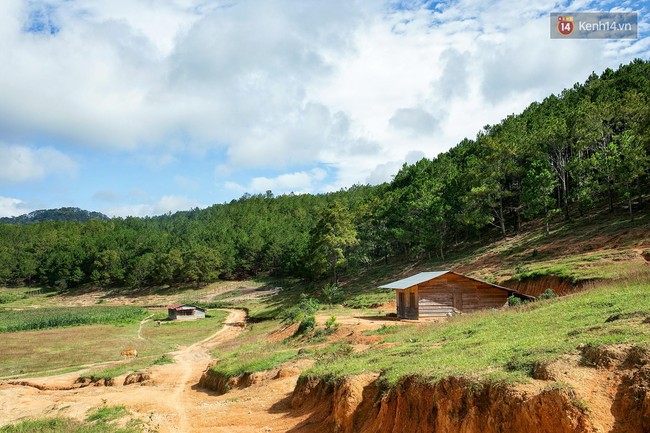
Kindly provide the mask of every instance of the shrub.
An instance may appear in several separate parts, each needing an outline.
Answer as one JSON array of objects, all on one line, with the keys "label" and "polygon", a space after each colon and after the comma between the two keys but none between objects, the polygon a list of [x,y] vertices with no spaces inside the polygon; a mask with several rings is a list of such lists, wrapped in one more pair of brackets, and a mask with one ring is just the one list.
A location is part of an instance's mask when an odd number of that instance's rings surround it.
[{"label": "shrub", "polygon": [[326,330],[327,329],[336,329],[338,328],[340,324],[336,323],[336,316],[332,315],[325,323]]},{"label": "shrub", "polygon": [[302,322],[307,316],[312,316],[320,309],[320,305],[316,299],[310,297],[302,292],[298,305],[288,310],[281,315],[282,322],[292,324]]},{"label": "shrub", "polygon": [[522,300],[519,298],[513,295],[512,295],[507,298],[508,303],[508,306],[514,307],[519,306],[522,304]]},{"label": "shrub", "polygon": [[330,307],[331,308],[334,303],[339,302],[342,294],[342,289],[335,284],[331,283],[324,286],[321,290],[322,295],[327,302]]},{"label": "shrub", "polygon": [[316,322],[315,316],[313,314],[304,317],[295,333],[296,335],[301,334],[305,334],[310,332],[315,328]]},{"label": "shrub", "polygon": [[543,300],[556,298],[557,296],[552,290],[551,288],[547,288],[544,293],[541,294],[538,298],[538,300]]}]

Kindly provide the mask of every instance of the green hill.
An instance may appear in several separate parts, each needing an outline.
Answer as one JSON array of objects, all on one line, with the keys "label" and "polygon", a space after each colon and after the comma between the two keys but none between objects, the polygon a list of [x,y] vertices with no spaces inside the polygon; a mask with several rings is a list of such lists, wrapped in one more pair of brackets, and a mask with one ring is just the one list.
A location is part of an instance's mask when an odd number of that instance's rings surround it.
[{"label": "green hill", "polygon": [[83,210],[75,207],[62,207],[64,208],[52,209],[38,210],[22,215],[14,217],[6,217],[0,218],[0,223],[9,224],[33,224],[43,222],[85,222],[91,220],[109,220],[109,217],[99,212]]}]

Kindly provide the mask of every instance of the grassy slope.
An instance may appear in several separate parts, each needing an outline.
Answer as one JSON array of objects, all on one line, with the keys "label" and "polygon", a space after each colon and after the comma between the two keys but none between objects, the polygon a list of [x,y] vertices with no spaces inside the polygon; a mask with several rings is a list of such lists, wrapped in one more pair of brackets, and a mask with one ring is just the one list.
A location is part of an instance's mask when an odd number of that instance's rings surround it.
[{"label": "grassy slope", "polygon": [[[604,323],[610,315],[622,312],[645,311],[650,315],[650,276],[639,252],[650,248],[650,219],[648,215],[637,215],[634,220],[615,215],[597,215],[555,227],[548,236],[543,227],[530,226],[521,235],[483,245],[460,245],[446,261],[427,260],[415,262],[401,259],[367,269],[358,276],[345,282],[345,305],[362,309],[394,298],[394,292],[376,289],[380,284],[421,271],[436,269],[453,269],[488,280],[500,282],[512,278],[521,279],[552,275],[573,282],[597,279],[616,280],[638,275],[634,283],[620,283],[585,294],[524,307],[515,311],[479,313],[456,318],[451,323],[421,325],[414,331],[412,327],[381,330],[394,347],[345,356],[349,351],[336,349],[336,357],[315,356],[324,359],[307,373],[332,378],[368,371],[382,371],[386,382],[395,383],[402,375],[415,374],[433,379],[452,374],[473,375],[480,370],[481,376],[509,380],[523,380],[536,362],[544,362],[576,348],[578,344],[598,344],[635,341],[647,343],[650,325],[639,325],[642,318]],[[213,368],[227,376],[274,367],[300,342],[266,343],[262,338],[240,346],[218,351],[213,354],[223,362]],[[281,295],[265,301],[245,302],[255,318],[272,317],[296,304],[300,292],[311,291],[318,297],[318,291],[299,282],[290,282]],[[340,316],[377,313],[336,307],[328,313]]]},{"label": "grassy slope", "polygon": [[557,223],[547,236],[544,226],[532,222],[525,226],[520,234],[503,239],[498,238],[490,242],[465,243],[451,247],[445,260],[434,259],[414,260],[395,258],[388,263],[372,267],[344,283],[347,294],[346,303],[352,306],[369,306],[375,303],[394,299],[394,291],[382,291],[375,288],[379,285],[423,271],[451,269],[487,281],[499,283],[512,279],[516,280],[544,276],[556,276],[573,283],[591,280],[616,279],[644,271],[646,265],[639,252],[650,249],[650,213],[636,214],[632,221],[626,214],[610,214],[604,213],[573,220],[569,223]]},{"label": "grassy slope", "polygon": [[[617,279],[627,275],[643,273],[647,267],[639,253],[650,249],[650,214],[638,214],[632,221],[625,215],[600,214],[554,226],[548,236],[543,227],[529,224],[521,234],[504,240],[455,246],[445,261],[433,260],[411,261],[403,258],[391,259],[390,263],[371,267],[344,282],[344,305],[361,308],[394,299],[394,292],[375,289],[380,284],[421,271],[437,269],[452,269],[487,280],[499,282],[512,278],[525,278],[543,275],[554,275],[573,281],[596,279]],[[419,327],[415,338],[411,331],[384,330],[395,347],[347,357],[345,361],[320,363],[312,372],[320,375],[336,377],[350,372],[363,371],[373,364],[380,366],[374,370],[386,370],[386,380],[393,381],[400,375],[414,373],[432,377],[447,374],[468,374],[478,368],[486,368],[492,376],[512,379],[523,378],[533,363],[554,356],[596,336],[604,342],[606,337],[596,333],[585,336],[577,333],[559,345],[544,346],[537,334],[563,338],[552,325],[548,331],[541,316],[537,325],[525,333],[527,319],[519,319],[541,307],[526,307],[522,313],[484,313],[457,318],[448,328],[442,325]],[[318,284],[309,284],[296,280],[280,280],[262,278],[249,282],[219,282],[204,288],[181,291],[174,289],[147,289],[140,295],[173,295],[185,301],[202,299],[230,303],[241,287],[283,286],[282,294],[262,300],[238,300],[233,306],[247,308],[253,321],[271,319],[296,304],[299,294],[306,291],[318,296]],[[253,325],[254,331],[216,351],[214,356],[223,360],[219,369],[228,374],[254,371],[275,366],[283,360],[294,356],[304,341],[290,341],[282,343],[267,343],[265,335],[278,327],[278,322],[266,322]],[[66,364],[65,354],[71,348],[91,359],[115,359],[114,348],[129,345],[134,341],[134,330],[130,328],[93,327],[85,342],[80,340],[74,347],[60,348],[38,356],[34,365],[27,365],[27,371],[44,370],[39,361],[49,366]],[[137,345],[138,351],[153,359],[176,345],[205,335],[201,324],[206,322],[198,321],[181,332],[165,326],[156,328],[149,322],[142,332],[149,342],[143,346]],[[457,362],[456,352],[473,353],[472,346],[481,347],[480,335],[505,343],[486,359],[481,348],[465,367]],[[602,327],[603,316],[615,307],[602,308],[594,304],[584,317],[592,317],[591,313],[599,314],[598,319],[588,326],[578,321],[569,321],[561,327],[563,333],[575,332],[574,327]],[[42,348],[51,339],[69,340],[56,329],[55,335],[31,333],[27,340],[34,340],[30,347]],[[376,311],[351,310],[339,306],[328,311],[332,314],[342,316],[364,314],[373,315]],[[421,360],[422,365],[411,361],[410,354],[420,352],[439,357],[435,368],[430,367],[431,361],[426,357]],[[636,290],[643,300],[644,282],[650,280],[645,274],[638,284],[620,290]],[[106,342],[111,351],[98,353],[91,343],[97,339]],[[473,330],[473,326],[484,327],[494,326],[489,335]],[[32,305],[32,298],[14,301],[11,305]],[[7,371],[6,359],[0,357],[0,374]],[[9,341],[19,352],[22,341]],[[458,332],[466,337],[460,338],[443,332]],[[318,358],[335,358],[319,354],[308,354]],[[50,296],[43,296],[39,302],[48,303]],[[336,354],[349,351],[334,347]],[[617,304],[617,308],[627,308],[631,305]],[[549,313],[549,320],[554,324],[553,313]],[[569,312],[571,308],[554,307]],[[483,321],[477,325],[473,320]]]},{"label": "grassy slope", "polygon": [[[650,324],[643,321],[650,316],[650,272],[645,277],[631,282],[621,282],[562,298],[532,304],[504,311],[489,311],[457,317],[446,323],[425,324],[416,328],[404,327],[382,330],[388,335],[385,341],[397,344],[387,348],[374,349],[319,363],[305,374],[335,379],[365,372],[380,372],[387,383],[394,385],[401,376],[416,375],[432,380],[447,376],[459,375],[519,382],[528,376],[536,363],[545,363],[577,348],[579,344],[598,345],[617,343],[632,343],[650,347]],[[620,319],[607,321],[615,315],[620,315]]]},{"label": "grassy slope", "polygon": [[[127,325],[96,325],[22,332],[2,333],[4,351],[0,355],[0,376],[7,376],[42,372],[60,368],[71,372],[77,366],[90,363],[121,360],[120,350],[135,348],[139,351],[139,359],[132,359],[120,369],[120,373],[150,365],[163,354],[176,349],[177,345],[185,345],[205,338],[218,330],[228,313],[221,311],[211,311],[208,318],[202,320],[168,323],[158,326],[150,321],[144,324],[142,330],[143,340],[137,338],[138,322]],[[100,370],[91,374],[103,377],[116,375],[115,371],[106,371]]]}]

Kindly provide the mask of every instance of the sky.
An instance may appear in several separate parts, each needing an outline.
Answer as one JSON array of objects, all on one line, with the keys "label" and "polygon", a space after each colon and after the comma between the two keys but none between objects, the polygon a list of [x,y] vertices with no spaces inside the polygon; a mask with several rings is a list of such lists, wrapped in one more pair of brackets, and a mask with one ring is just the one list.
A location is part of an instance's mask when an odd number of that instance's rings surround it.
[{"label": "sky", "polygon": [[[156,215],[224,203],[248,193],[322,193],[361,184],[377,184],[391,180],[403,164],[437,156],[466,137],[474,138],[480,129],[589,77],[637,58],[650,59],[649,5],[644,1],[573,1],[461,0],[452,2],[355,0],[1,0],[0,5],[0,216],[15,216],[35,210],[72,206],[120,217]],[[634,40],[551,40],[549,28],[550,12],[629,11],[639,12],[639,37]]]}]

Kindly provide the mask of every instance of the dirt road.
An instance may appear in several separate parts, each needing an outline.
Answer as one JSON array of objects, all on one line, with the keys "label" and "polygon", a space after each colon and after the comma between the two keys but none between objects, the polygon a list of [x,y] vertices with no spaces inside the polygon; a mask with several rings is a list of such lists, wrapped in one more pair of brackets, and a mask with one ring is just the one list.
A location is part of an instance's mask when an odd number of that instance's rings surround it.
[{"label": "dirt road", "polygon": [[[30,386],[13,385],[6,383],[0,385],[0,426],[16,422],[22,419],[47,416],[63,416],[83,420],[91,409],[104,405],[124,405],[132,412],[133,416],[142,419],[145,425],[145,431],[157,431],[161,433],[227,431],[233,430],[220,430],[224,420],[230,419],[238,413],[250,419],[252,398],[243,398],[244,405],[236,405],[237,399],[229,395],[215,396],[196,387],[200,377],[211,361],[210,350],[224,342],[237,337],[243,329],[235,324],[245,321],[245,312],[232,309],[221,330],[204,340],[171,354],[175,362],[171,364],[152,367],[149,372],[154,384],[150,386],[121,385],[123,378],[119,378],[115,387],[91,387],[67,390],[40,390]],[[78,373],[25,380],[30,383],[53,388],[72,384]],[[258,427],[249,425],[240,431],[257,431]],[[289,392],[293,387],[292,383],[284,383]],[[272,393],[278,391],[276,385],[267,390]],[[262,398],[274,398],[278,396],[268,395]],[[229,411],[229,416],[220,416]]]}]

